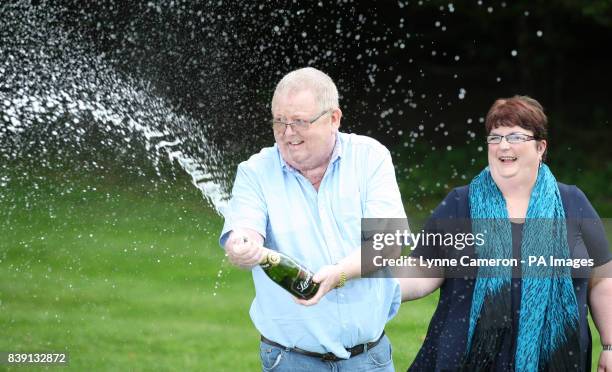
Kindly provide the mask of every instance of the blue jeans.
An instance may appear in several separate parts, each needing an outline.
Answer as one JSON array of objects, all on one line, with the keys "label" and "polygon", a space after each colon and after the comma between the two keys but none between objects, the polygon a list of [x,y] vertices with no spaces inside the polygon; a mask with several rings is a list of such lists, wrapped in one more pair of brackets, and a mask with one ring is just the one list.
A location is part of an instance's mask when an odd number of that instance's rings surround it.
[{"label": "blue jeans", "polygon": [[371,372],[393,372],[394,368],[392,358],[392,349],[386,334],[375,347],[369,349],[358,355],[345,360],[335,361],[324,361],[318,358],[305,355],[261,342],[260,347],[260,357],[262,365],[262,371],[287,372],[311,371],[350,372],[356,371]]}]

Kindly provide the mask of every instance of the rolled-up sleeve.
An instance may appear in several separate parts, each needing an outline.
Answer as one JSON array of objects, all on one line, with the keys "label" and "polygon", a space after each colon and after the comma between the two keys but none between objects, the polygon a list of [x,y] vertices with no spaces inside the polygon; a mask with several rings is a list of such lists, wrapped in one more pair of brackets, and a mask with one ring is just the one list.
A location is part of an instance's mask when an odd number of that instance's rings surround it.
[{"label": "rolled-up sleeve", "polygon": [[246,228],[251,229],[257,232],[265,238],[266,234],[267,214],[267,209],[261,186],[254,171],[248,167],[246,163],[241,163],[238,168],[232,191],[232,195],[227,207],[224,212],[224,226],[219,239],[219,243],[223,248],[231,230],[239,228]]},{"label": "rolled-up sleeve", "polygon": [[366,188],[364,218],[406,218],[405,210],[402,203],[400,191],[395,176],[395,171],[389,151],[385,149],[377,151],[373,151],[368,158],[368,164],[369,174],[366,180]]}]

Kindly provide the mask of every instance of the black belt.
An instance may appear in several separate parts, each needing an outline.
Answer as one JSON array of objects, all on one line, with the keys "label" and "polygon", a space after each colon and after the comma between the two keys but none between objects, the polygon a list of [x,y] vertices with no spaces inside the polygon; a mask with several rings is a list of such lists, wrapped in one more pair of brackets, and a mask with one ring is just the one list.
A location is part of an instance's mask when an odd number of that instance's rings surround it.
[{"label": "black belt", "polygon": [[[269,345],[292,351],[304,355],[321,359],[325,361],[339,361],[344,359],[338,357],[334,354],[330,352],[328,353],[319,353],[307,351],[299,348],[289,348],[279,344],[266,338],[262,334],[261,341]],[[368,350],[378,345],[380,341],[385,334],[384,329],[381,336],[375,341],[364,344],[357,345],[353,347],[346,349],[350,354],[350,357],[352,357],[363,353],[366,349],[366,345]]]}]

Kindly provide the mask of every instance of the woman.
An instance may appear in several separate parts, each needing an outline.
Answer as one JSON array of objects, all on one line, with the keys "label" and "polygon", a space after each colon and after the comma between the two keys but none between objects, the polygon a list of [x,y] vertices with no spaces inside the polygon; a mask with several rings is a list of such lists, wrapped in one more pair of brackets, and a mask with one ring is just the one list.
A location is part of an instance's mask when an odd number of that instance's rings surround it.
[{"label": "woman", "polygon": [[[588,324],[588,302],[605,350],[612,341],[612,278],[589,278],[591,267],[574,269],[570,266],[544,266],[528,265],[529,257],[556,257],[566,262],[570,259],[592,259],[593,266],[610,271],[612,258],[601,222],[584,194],[576,187],[558,183],[544,162],[547,144],[547,119],[540,104],[527,96],[496,100],[487,115],[486,122],[489,164],[469,185],[453,190],[435,211],[425,227],[428,232],[453,233],[460,231],[484,234],[483,244],[460,250],[447,247],[420,246],[414,254],[434,258],[459,258],[467,255],[473,258],[516,258],[517,266],[483,266],[476,268],[445,268],[444,278],[433,278],[425,273],[419,278],[401,278],[403,301],[422,297],[441,287],[440,300],[431,322],[423,345],[409,371],[571,371],[586,371],[591,369],[591,337]],[[603,350],[599,362],[600,370],[612,372],[612,351]]]}]

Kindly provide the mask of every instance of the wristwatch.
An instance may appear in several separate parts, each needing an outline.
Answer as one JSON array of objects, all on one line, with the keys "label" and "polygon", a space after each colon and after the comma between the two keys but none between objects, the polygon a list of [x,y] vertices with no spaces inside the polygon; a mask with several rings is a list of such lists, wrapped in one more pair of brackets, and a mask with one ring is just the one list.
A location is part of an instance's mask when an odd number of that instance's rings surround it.
[{"label": "wristwatch", "polygon": [[339,281],[335,288],[340,288],[344,286],[347,280],[347,276],[345,272],[340,272],[340,276]]}]

